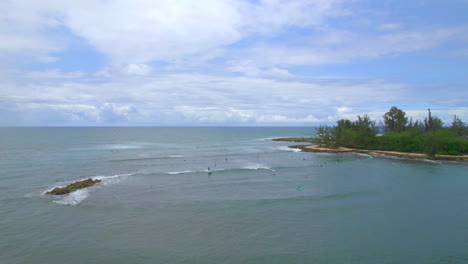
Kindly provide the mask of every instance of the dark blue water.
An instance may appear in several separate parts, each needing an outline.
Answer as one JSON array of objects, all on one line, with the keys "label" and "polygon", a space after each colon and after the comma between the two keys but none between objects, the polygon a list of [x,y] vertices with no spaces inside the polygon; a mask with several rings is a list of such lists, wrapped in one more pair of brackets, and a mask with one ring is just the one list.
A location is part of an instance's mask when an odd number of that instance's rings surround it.
[{"label": "dark blue water", "polygon": [[[368,155],[304,153],[286,147],[288,143],[268,140],[276,137],[313,135],[313,128],[1,128],[0,133],[0,263],[364,263],[468,263],[468,165],[461,162],[433,162],[425,160],[409,160]],[[89,177],[101,179],[101,184],[66,195],[53,197],[44,194],[47,190]]]}]

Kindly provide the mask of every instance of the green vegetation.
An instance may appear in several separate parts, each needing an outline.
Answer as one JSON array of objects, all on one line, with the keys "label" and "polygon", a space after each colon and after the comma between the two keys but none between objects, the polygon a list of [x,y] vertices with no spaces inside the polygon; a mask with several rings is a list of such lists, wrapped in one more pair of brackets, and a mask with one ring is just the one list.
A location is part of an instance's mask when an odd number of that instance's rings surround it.
[{"label": "green vegetation", "polygon": [[408,122],[408,118],[404,116],[407,114],[403,111],[394,106],[388,111],[390,112],[385,113],[383,117],[384,121],[384,127],[385,131],[402,132],[404,131]]},{"label": "green vegetation", "polygon": [[[376,126],[376,121],[371,120],[367,115],[357,117],[357,121],[352,121],[345,119],[337,121],[337,125],[332,127],[328,126],[320,126],[316,132],[319,143],[322,146],[331,148],[342,147],[347,147],[360,149],[379,150],[384,150],[404,152],[424,153],[431,157],[437,154],[454,155],[461,155],[468,154],[467,125],[455,115],[453,121],[450,127],[444,127],[441,119],[432,115],[428,108],[428,117],[421,121],[417,120],[414,122],[406,117],[406,113],[396,107],[392,107],[383,117],[383,121],[380,127]],[[381,130],[384,134],[378,134]]]}]

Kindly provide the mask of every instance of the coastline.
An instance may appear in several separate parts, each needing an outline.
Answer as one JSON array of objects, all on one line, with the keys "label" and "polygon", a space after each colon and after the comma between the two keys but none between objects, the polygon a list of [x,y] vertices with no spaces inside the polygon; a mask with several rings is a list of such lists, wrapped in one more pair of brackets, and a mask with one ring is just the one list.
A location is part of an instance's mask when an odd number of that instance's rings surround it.
[{"label": "coastline", "polygon": [[437,155],[434,157],[430,157],[425,154],[421,153],[401,152],[396,151],[376,150],[372,150],[340,147],[338,148],[331,148],[321,147],[318,145],[312,145],[316,143],[317,143],[317,139],[309,138],[281,138],[272,140],[276,141],[297,142],[313,143],[311,145],[302,145],[288,146],[291,148],[295,148],[299,149],[304,152],[314,152],[337,153],[361,153],[373,155],[381,155],[412,159],[423,159],[438,160],[461,161],[468,161],[468,155],[455,156],[449,155]]}]

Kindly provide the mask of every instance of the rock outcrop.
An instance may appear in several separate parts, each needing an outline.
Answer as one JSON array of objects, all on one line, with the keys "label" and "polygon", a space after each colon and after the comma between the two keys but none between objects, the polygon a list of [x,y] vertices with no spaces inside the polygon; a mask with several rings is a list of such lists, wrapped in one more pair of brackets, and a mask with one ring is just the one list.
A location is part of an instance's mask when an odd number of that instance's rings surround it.
[{"label": "rock outcrop", "polygon": [[50,191],[45,194],[56,195],[61,195],[69,193],[75,191],[79,189],[86,188],[92,186],[97,183],[101,182],[102,181],[97,179],[93,180],[92,178],[88,178],[88,179],[82,181],[78,181],[68,185],[65,187],[57,187]]}]

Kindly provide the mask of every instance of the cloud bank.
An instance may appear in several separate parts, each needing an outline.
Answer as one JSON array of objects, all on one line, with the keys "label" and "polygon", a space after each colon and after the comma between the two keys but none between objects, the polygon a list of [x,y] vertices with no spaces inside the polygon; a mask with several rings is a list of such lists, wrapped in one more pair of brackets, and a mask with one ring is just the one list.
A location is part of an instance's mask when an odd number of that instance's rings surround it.
[{"label": "cloud bank", "polygon": [[[417,116],[428,108],[448,122],[454,113],[468,120],[466,87],[468,80],[466,56],[459,56],[468,49],[468,20],[461,15],[457,23],[426,15],[435,4],[421,4],[419,13],[409,15],[370,4],[364,1],[326,0],[309,1],[261,0],[139,1],[82,1],[68,2],[53,0],[32,1],[5,0],[0,9],[0,125],[315,125],[366,113],[379,117],[394,104]],[[443,7],[454,12],[467,4],[460,2]],[[413,17],[434,23],[421,23]]]}]

